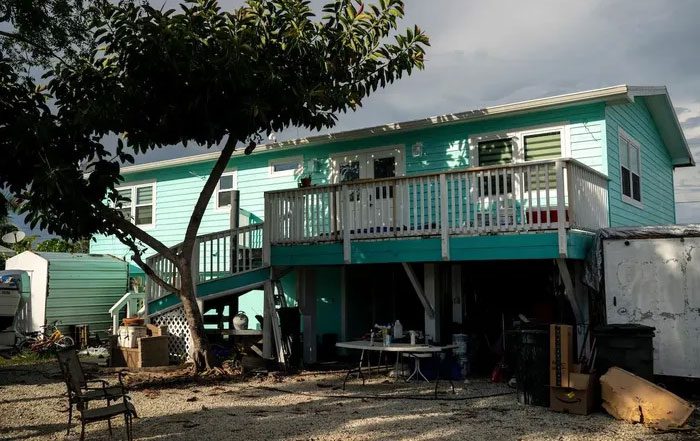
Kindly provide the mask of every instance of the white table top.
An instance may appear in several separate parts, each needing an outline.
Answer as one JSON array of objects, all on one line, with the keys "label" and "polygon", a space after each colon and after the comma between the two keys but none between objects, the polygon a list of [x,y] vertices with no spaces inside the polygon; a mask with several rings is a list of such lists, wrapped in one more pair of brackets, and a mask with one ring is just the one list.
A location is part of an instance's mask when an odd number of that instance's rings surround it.
[{"label": "white table top", "polygon": [[393,352],[416,353],[433,353],[440,352],[457,348],[457,345],[436,346],[421,344],[412,345],[408,343],[393,343],[388,346],[384,346],[382,342],[373,342],[363,340],[359,341],[342,342],[336,343],[336,347],[349,349]]}]

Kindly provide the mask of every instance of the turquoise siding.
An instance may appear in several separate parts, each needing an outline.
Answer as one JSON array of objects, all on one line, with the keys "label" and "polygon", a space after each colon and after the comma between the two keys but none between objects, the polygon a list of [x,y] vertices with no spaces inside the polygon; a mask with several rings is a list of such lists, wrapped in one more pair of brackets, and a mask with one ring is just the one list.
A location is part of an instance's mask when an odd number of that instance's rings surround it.
[{"label": "turquoise siding", "polygon": [[[609,174],[609,205],[611,226],[630,226],[671,224],[675,223],[675,208],[672,160],[663,142],[648,110],[642,98],[637,98],[636,103],[608,106],[605,113],[607,130]],[[618,143],[618,135],[620,126],[630,136],[641,144],[641,183],[642,209],[622,200]]]},{"label": "turquoise siding", "polygon": [[316,301],[316,314],[317,318],[316,329],[317,336],[331,332],[340,336],[341,332],[341,321],[337,318],[341,317],[341,269],[338,267],[326,267],[324,268],[318,268],[314,270]]},{"label": "turquoise siding", "polygon": [[[571,156],[605,173],[606,164],[603,149],[605,134],[605,109],[603,104],[575,106],[554,110],[418,130],[404,133],[383,135],[358,140],[316,144],[299,149],[257,152],[249,156],[236,156],[231,161],[229,170],[237,170],[237,185],[241,195],[241,209],[262,218],[264,214],[264,192],[296,187],[299,176],[271,177],[268,165],[270,160],[303,155],[305,174],[311,174],[313,184],[327,183],[329,178],[330,156],[342,152],[397,145],[404,149],[407,175],[463,168],[469,166],[468,137],[475,135],[503,130],[524,129],[535,126],[569,124]],[[125,184],[156,180],[156,225],[149,232],[167,245],[174,245],[182,241],[192,209],[214,162],[206,162],[126,175]],[[215,201],[211,200],[198,233],[202,234],[227,229],[229,224],[229,212],[215,209]],[[97,236],[91,244],[91,253],[110,253],[124,258],[131,253],[116,238]],[[423,144],[422,156],[412,157],[411,148],[417,141]]]},{"label": "turquoise siding", "polygon": [[90,331],[106,331],[112,324],[109,310],[127,291],[127,265],[124,261],[111,257],[49,253],[41,253],[42,257],[48,259],[48,285],[46,305],[46,322],[50,323],[55,320],[60,320],[63,331],[67,333],[69,325],[88,324]]}]

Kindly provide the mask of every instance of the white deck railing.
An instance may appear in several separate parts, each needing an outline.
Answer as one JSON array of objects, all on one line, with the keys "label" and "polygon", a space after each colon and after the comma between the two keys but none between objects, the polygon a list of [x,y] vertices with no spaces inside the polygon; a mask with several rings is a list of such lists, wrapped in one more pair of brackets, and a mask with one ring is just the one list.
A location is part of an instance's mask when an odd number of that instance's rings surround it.
[{"label": "white deck railing", "polygon": [[[262,252],[263,246],[263,224],[253,224],[247,226],[198,236],[195,245],[193,255],[193,262],[199,262],[193,265],[193,278],[196,283],[208,281],[259,268],[263,266]],[[176,288],[180,288],[181,280],[178,270],[172,262],[160,255],[157,254],[148,258],[146,262],[161,278]],[[158,299],[170,293],[148,279],[146,287],[149,302]],[[181,243],[171,248],[175,252],[181,251]]]},{"label": "white deck railing", "polygon": [[298,244],[369,239],[420,236],[439,236],[471,235],[510,232],[576,228],[594,230],[608,225],[607,208],[607,176],[573,159],[557,160],[535,161],[504,166],[481,167],[442,173],[362,181],[270,192],[266,193],[265,217],[271,245]]}]

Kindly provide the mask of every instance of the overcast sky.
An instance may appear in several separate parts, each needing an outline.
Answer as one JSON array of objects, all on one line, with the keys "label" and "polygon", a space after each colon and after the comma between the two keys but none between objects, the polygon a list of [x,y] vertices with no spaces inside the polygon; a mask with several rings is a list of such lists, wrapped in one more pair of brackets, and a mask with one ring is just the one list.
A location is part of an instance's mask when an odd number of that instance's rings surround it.
[{"label": "overcast sky", "polygon": [[[429,34],[431,41],[424,71],[416,72],[372,96],[357,113],[341,115],[337,131],[472,109],[498,104],[620,84],[667,86],[696,158],[700,161],[700,59],[698,55],[700,0],[527,0],[478,1],[464,0],[406,0],[405,27],[416,23]],[[700,222],[700,167],[677,170],[678,223]],[[137,159],[142,162],[200,153],[199,149],[168,148]],[[241,5],[243,0],[219,0],[224,8],[231,9]],[[280,137],[285,138],[307,135],[292,129]],[[314,7],[319,8],[324,0],[312,0]],[[167,0],[167,6],[174,7],[177,2]],[[160,0],[151,3],[158,7]]]},{"label": "overcast sky", "polygon": [[[697,54],[700,41],[700,0],[578,0],[512,0],[490,1],[446,0],[405,0],[406,10],[405,27],[416,23],[429,34],[431,41],[424,70],[405,78],[370,97],[358,112],[341,116],[338,125],[333,132],[398,121],[619,84],[667,86],[696,159],[700,161],[700,58]],[[700,167],[677,170],[678,222],[700,222]],[[202,150],[165,149],[146,158],[139,158],[140,162],[198,153]],[[240,6],[243,0],[219,0],[223,8],[231,9]],[[282,134],[281,138],[304,136],[308,132],[292,130]],[[324,0],[312,0],[314,7],[319,9]],[[175,7],[176,1],[168,0],[168,7]]]}]

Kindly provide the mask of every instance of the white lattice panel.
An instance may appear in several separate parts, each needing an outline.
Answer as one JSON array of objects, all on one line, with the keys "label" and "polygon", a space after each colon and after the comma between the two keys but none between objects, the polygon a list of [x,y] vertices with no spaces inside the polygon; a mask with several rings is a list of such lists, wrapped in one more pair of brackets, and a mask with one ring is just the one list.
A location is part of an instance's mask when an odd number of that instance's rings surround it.
[{"label": "white lattice panel", "polygon": [[189,356],[191,345],[190,333],[182,307],[163,314],[152,317],[151,321],[158,325],[167,325],[170,337],[169,342],[169,350],[171,357],[185,358]]}]

